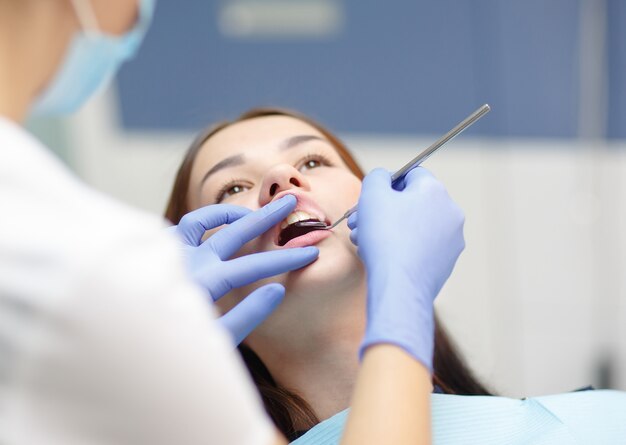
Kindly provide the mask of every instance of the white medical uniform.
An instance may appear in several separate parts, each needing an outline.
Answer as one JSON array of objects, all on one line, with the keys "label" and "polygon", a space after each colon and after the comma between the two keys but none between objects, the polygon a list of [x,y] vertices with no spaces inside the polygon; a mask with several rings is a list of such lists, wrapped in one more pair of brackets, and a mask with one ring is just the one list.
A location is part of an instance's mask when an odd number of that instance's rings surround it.
[{"label": "white medical uniform", "polygon": [[251,445],[271,443],[275,433],[251,381],[227,334],[213,320],[216,315],[201,291],[186,278],[176,241],[165,235],[161,219],[130,209],[92,190],[73,177],[45,148],[18,126],[0,116],[0,443],[4,445],[23,444],[152,444],[208,444]]}]

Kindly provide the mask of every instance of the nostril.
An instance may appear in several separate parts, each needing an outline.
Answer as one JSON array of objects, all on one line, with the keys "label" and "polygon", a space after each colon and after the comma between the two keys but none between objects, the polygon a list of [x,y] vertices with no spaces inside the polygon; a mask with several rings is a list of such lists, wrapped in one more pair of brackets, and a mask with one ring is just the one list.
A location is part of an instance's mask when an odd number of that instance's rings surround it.
[{"label": "nostril", "polygon": [[274,196],[278,187],[278,184],[275,183],[271,185],[270,188],[269,192],[270,196]]},{"label": "nostril", "polygon": [[300,187],[300,185],[299,181],[295,178],[291,178],[290,181],[291,184],[297,187]]}]

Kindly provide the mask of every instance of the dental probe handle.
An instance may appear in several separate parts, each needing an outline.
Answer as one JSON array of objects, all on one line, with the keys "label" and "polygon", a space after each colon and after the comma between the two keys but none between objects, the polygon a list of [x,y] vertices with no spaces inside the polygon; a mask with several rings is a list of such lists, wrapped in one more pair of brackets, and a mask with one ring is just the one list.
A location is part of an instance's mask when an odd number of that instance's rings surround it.
[{"label": "dental probe handle", "polygon": [[[490,111],[491,109],[488,104],[484,104],[449,131],[439,139],[392,175],[392,185],[396,185],[401,180],[413,169],[417,167],[441,147],[458,135]],[[321,229],[331,229],[335,227],[341,222],[352,215],[357,209],[357,204],[351,208],[340,218],[331,225],[327,227],[324,223],[318,222],[311,222],[307,221],[295,223],[301,227],[318,227]]]},{"label": "dental probe handle", "polygon": [[[427,159],[442,146],[451,140],[489,112],[491,108],[488,104],[484,104],[426,149],[392,175],[392,185],[395,185],[407,175],[410,171],[418,166]],[[342,221],[350,216],[358,209],[356,205],[350,209],[337,221],[328,228],[333,228]]]},{"label": "dental probe handle", "polygon": [[445,144],[451,140],[482,117],[489,112],[491,108],[488,104],[484,104],[447,133],[418,155],[395,173],[392,176],[392,184],[394,185],[399,181],[405,177],[408,172],[418,166],[432,155],[436,151]]}]

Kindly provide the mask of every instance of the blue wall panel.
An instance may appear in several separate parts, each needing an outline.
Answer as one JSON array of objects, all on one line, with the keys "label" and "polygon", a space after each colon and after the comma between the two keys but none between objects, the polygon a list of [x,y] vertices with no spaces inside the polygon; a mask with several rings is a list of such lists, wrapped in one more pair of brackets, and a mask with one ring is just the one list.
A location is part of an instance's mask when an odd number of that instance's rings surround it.
[{"label": "blue wall panel", "polygon": [[608,134],[609,138],[626,138],[626,2],[623,0],[609,0],[608,4],[609,18],[608,40],[609,60],[609,107]]},{"label": "blue wall panel", "polygon": [[140,56],[121,71],[119,85],[123,122],[128,128],[198,129],[209,122],[234,116],[250,107],[260,105],[279,105],[295,108],[320,119],[339,131],[378,133],[431,134],[443,132],[483,102],[490,102],[494,109],[490,116],[470,131],[484,135],[576,137],[578,94],[578,26],[579,0],[505,0],[456,0],[383,2],[371,0],[342,0],[346,18],[344,27],[339,35],[323,40],[242,40],[227,38],[219,33],[217,25],[219,2],[202,0],[160,0],[155,22]]}]

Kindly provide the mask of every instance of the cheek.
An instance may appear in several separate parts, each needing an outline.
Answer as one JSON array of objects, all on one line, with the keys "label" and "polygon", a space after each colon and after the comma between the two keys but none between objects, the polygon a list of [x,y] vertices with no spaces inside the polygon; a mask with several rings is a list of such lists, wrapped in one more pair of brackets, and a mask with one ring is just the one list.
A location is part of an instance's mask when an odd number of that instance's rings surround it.
[{"label": "cheek", "polygon": [[361,181],[356,177],[347,171],[345,174],[339,175],[326,181],[322,179],[319,185],[319,191],[324,190],[324,197],[326,202],[333,210],[338,211],[342,214],[351,207],[357,204],[361,189]]},{"label": "cheek", "polygon": [[[361,181],[351,173],[347,173],[329,178],[320,178],[318,182],[312,185],[313,194],[329,218],[334,221],[340,217],[349,209],[358,203],[361,187]],[[350,250],[357,250],[349,240],[350,230],[345,221],[337,226],[334,231],[342,241],[350,247]]]},{"label": "cheek", "polygon": [[[353,176],[347,178],[343,187],[344,192],[342,195],[341,204],[342,208],[339,210],[341,215],[354,206],[357,205],[361,190],[361,181],[357,178]],[[356,248],[349,240],[350,230],[347,225],[347,221],[341,224],[341,230],[344,234],[349,245],[356,253]]]},{"label": "cheek", "polygon": [[259,189],[257,185],[240,193],[233,194],[223,201],[223,204],[226,204],[243,207],[253,210],[259,209]]},{"label": "cheek", "polygon": [[353,180],[349,181],[349,183],[347,187],[348,191],[347,193],[351,195],[351,200],[356,204],[360,195],[362,183],[361,182],[358,178],[354,178]]}]

